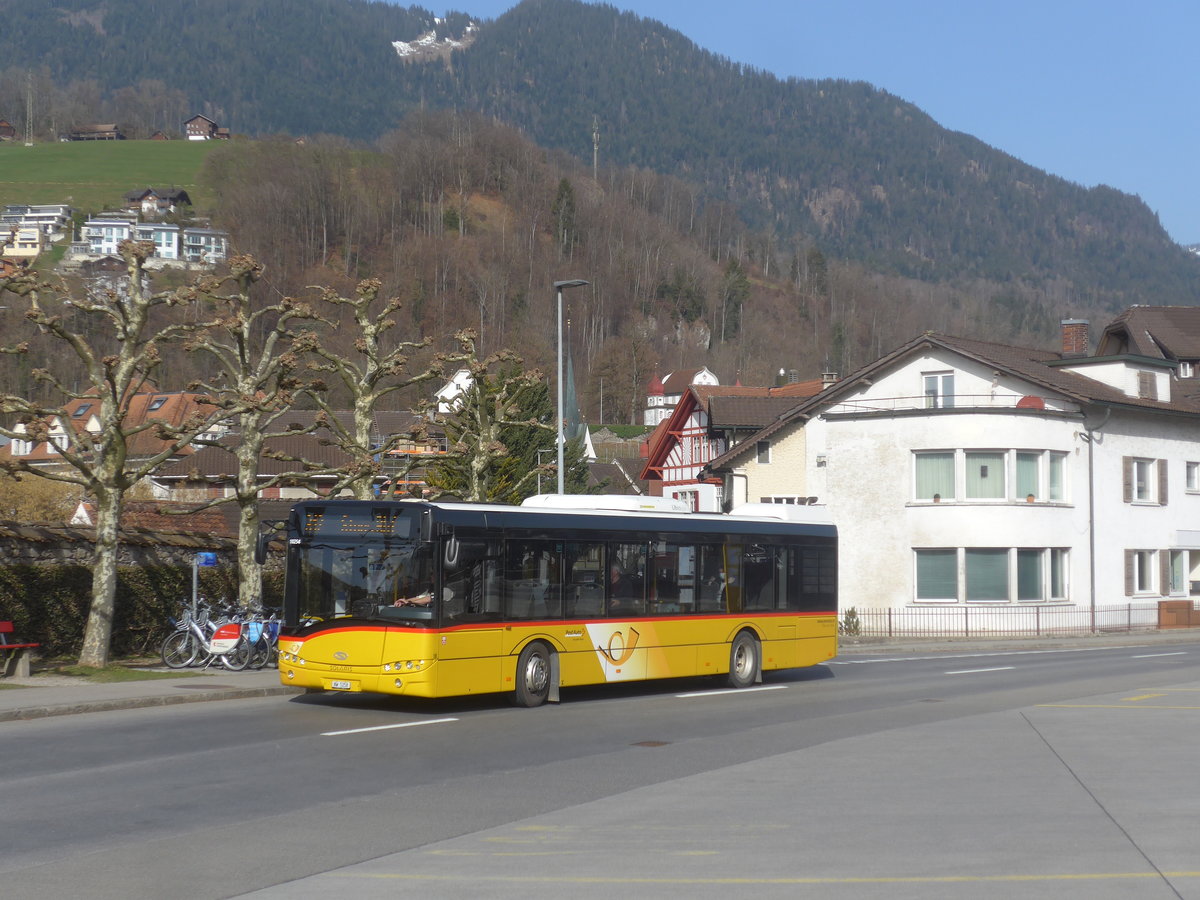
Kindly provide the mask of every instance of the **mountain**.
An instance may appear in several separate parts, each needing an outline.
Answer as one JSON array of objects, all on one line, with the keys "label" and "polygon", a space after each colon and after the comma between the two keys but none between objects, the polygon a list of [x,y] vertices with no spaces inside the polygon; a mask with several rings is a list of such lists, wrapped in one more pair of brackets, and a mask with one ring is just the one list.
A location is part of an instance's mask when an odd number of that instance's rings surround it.
[{"label": "mountain", "polygon": [[[118,113],[137,98],[148,111],[185,103],[243,134],[333,134],[370,141],[396,128],[413,109],[473,109],[520,128],[539,144],[591,161],[595,127],[603,166],[648,168],[699,185],[702,201],[733,206],[768,247],[788,248],[784,260],[817,246],[828,257],[855,260],[875,270],[933,282],[1019,286],[1054,307],[1115,309],[1133,303],[1200,303],[1200,260],[1170,240],[1152,212],[1137,198],[1105,186],[1088,189],[1043,172],[966,134],[945,130],[914,105],[863,82],[782,79],[706,52],[662,23],[575,0],[529,0],[476,29],[464,13],[438,20],[426,10],[351,0],[202,0],[157,5],[148,17],[144,0],[57,0],[53,5],[0,0],[0,57],[10,65],[0,83],[0,117],[23,122],[22,67],[37,69],[42,95],[60,97],[65,110]],[[440,42],[441,52],[407,52],[423,38]]]}]

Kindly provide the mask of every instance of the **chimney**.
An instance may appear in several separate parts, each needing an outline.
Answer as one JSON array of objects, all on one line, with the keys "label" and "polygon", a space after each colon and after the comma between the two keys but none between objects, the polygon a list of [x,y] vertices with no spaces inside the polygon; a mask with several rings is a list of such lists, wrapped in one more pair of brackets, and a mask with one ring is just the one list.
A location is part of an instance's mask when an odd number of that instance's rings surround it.
[{"label": "chimney", "polygon": [[1089,351],[1089,321],[1080,319],[1061,319],[1062,353],[1063,358],[1075,358],[1087,356]]},{"label": "chimney", "polygon": [[821,390],[827,389],[838,381],[838,374],[835,372],[823,372],[821,375]]},{"label": "chimney", "polygon": [[787,376],[784,369],[780,368],[775,380],[775,387],[783,387],[787,382]]}]

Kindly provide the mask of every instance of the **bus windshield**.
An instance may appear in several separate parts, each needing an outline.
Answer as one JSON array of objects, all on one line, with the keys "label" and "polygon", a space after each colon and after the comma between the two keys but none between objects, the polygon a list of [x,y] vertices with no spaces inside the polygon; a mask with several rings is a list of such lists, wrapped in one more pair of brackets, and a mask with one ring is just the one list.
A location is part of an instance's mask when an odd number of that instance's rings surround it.
[{"label": "bus windshield", "polygon": [[438,620],[429,547],[414,540],[389,540],[371,543],[324,540],[299,548],[295,570],[299,618],[303,620],[323,620],[349,616],[432,626]]}]

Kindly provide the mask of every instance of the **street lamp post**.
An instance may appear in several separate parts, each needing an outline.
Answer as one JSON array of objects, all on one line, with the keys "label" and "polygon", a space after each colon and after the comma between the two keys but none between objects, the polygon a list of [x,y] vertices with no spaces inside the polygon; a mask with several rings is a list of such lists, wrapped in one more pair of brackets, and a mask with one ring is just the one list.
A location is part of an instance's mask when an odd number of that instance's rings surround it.
[{"label": "street lamp post", "polygon": [[588,285],[588,281],[576,279],[553,282],[557,297],[557,448],[557,492],[560,496],[565,493],[564,486],[564,443],[563,374],[563,328],[562,299],[563,289]]}]

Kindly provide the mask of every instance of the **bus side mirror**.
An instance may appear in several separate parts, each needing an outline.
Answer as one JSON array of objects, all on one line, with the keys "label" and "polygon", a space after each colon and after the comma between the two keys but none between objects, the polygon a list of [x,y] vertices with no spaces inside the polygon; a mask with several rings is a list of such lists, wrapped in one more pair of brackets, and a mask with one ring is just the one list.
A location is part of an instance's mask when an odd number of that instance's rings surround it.
[{"label": "bus side mirror", "polygon": [[260,533],[256,541],[254,555],[255,562],[259,565],[263,565],[267,561],[269,550],[269,545],[273,536],[270,531],[265,533]]}]

